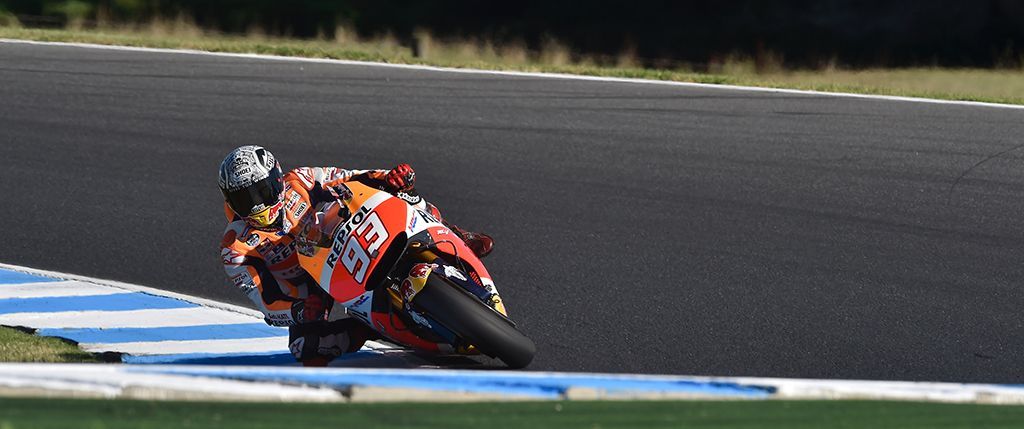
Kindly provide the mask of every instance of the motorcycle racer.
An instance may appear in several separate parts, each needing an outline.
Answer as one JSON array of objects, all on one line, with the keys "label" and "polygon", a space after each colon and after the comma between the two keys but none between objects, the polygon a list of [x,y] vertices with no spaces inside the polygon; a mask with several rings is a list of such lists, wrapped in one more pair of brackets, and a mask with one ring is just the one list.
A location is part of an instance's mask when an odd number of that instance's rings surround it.
[{"label": "motorcycle racer", "polygon": [[[222,263],[229,278],[263,313],[268,325],[289,327],[289,348],[297,360],[308,366],[322,366],[341,354],[357,351],[374,332],[352,318],[326,321],[333,301],[319,286],[314,278],[299,266],[296,237],[301,230],[317,223],[317,202],[331,199],[332,189],[345,182],[356,180],[378,183],[386,190],[440,220],[441,214],[437,208],[420,197],[414,188],[415,173],[409,164],[401,164],[390,170],[350,170],[333,167],[302,167],[283,173],[275,157],[267,149],[257,146],[242,146],[229,153],[220,166],[219,185],[225,199],[225,212],[228,222],[221,244]],[[472,251],[480,258],[490,254],[494,241],[486,234],[469,232],[445,223],[453,231],[460,235]]]}]

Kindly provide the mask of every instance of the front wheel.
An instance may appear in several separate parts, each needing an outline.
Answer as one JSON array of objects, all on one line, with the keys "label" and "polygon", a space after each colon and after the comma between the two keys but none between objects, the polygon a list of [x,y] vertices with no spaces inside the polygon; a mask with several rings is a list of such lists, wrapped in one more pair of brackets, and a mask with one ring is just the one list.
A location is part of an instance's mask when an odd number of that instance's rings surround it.
[{"label": "front wheel", "polygon": [[431,274],[424,288],[414,297],[412,304],[417,308],[445,327],[454,332],[483,353],[501,360],[509,367],[514,369],[526,367],[532,360],[535,353],[534,343],[481,301],[457,289],[441,277]]}]

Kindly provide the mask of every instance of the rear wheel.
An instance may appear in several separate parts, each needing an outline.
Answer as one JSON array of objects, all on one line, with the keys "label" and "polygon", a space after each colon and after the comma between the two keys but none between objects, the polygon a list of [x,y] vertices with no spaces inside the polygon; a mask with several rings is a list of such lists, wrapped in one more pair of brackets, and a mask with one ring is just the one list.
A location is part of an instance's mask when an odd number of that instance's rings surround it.
[{"label": "rear wheel", "polygon": [[534,343],[481,301],[461,291],[441,277],[431,274],[426,285],[414,298],[412,304],[418,309],[424,312],[437,322],[456,333],[483,353],[501,360],[510,368],[523,368],[531,362],[535,353]]}]

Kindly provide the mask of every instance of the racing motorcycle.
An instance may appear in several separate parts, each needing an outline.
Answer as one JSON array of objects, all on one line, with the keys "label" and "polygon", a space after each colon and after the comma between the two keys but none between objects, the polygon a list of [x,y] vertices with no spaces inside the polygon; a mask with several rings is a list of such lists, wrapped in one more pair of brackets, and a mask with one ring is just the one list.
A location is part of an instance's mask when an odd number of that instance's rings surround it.
[{"label": "racing motorcycle", "polygon": [[510,318],[486,268],[458,235],[429,213],[386,191],[384,186],[370,181],[352,181],[328,189],[316,188],[310,195],[317,208],[314,222],[303,226],[296,240],[300,264],[317,279],[324,290],[351,315],[391,341],[417,350],[443,354],[483,354],[499,359],[511,368],[521,368],[530,364],[535,352],[535,344],[518,330]]}]

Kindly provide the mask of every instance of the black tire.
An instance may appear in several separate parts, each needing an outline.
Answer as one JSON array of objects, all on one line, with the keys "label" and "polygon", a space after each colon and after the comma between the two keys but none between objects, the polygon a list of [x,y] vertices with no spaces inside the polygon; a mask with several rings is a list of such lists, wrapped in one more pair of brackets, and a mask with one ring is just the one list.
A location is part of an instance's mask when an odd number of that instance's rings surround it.
[{"label": "black tire", "polygon": [[534,343],[481,301],[461,291],[441,277],[431,274],[425,286],[413,299],[412,305],[455,333],[485,354],[500,359],[510,368],[516,369],[526,367],[532,360],[536,350]]}]

